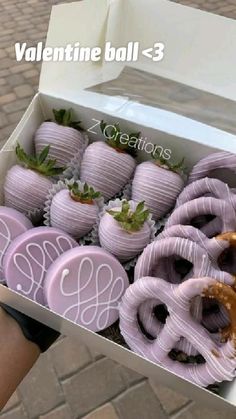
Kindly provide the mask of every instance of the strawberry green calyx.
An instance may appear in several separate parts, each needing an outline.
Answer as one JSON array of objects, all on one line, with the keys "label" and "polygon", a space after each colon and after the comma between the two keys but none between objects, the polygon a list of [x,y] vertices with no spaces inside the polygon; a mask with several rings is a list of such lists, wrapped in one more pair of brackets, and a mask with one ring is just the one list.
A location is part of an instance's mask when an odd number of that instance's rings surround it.
[{"label": "strawberry green calyx", "polygon": [[150,214],[149,210],[145,210],[145,202],[140,202],[137,206],[135,211],[130,210],[130,205],[128,201],[124,200],[122,203],[122,206],[121,211],[108,210],[107,212],[117,221],[126,232],[131,233],[136,232],[141,230],[148,218]]},{"label": "strawberry green calyx", "polygon": [[61,109],[59,110],[53,109],[53,112],[55,120],[58,125],[61,125],[66,127],[70,127],[76,129],[76,130],[81,131],[83,130],[81,126],[80,127],[81,121],[73,121],[73,109],[65,110],[66,109]]},{"label": "strawberry green calyx", "polygon": [[178,173],[184,173],[185,171],[185,165],[184,167],[185,158],[181,159],[181,161],[175,164],[171,163],[170,161],[165,159],[162,157],[161,157],[159,153],[155,154],[156,153],[152,154],[152,158],[154,159],[156,164],[168,170]]},{"label": "strawberry green calyx", "polygon": [[96,191],[86,183],[84,185],[83,190],[80,190],[77,182],[74,182],[72,185],[68,185],[68,190],[69,188],[71,198],[75,201],[79,202],[83,204],[93,204],[95,199],[96,199],[101,197],[101,193]]},{"label": "strawberry green calyx", "polygon": [[[127,153],[134,157],[136,157],[137,153],[137,147],[136,145],[140,136],[140,132],[136,133],[126,134],[121,132],[119,124],[108,124],[103,121],[101,121],[100,126],[102,133],[104,136],[107,144],[111,147],[115,149],[119,152]],[[133,144],[132,146],[131,148],[131,144]]]},{"label": "strawberry green calyx", "polygon": [[30,169],[37,172],[42,175],[50,177],[50,176],[54,176],[62,174],[66,168],[67,167],[57,167],[56,165],[57,161],[55,160],[47,159],[50,150],[50,146],[45,147],[42,151],[38,156],[34,156],[28,155],[20,145],[18,142],[15,152],[16,150],[16,155],[19,161],[25,168]]}]

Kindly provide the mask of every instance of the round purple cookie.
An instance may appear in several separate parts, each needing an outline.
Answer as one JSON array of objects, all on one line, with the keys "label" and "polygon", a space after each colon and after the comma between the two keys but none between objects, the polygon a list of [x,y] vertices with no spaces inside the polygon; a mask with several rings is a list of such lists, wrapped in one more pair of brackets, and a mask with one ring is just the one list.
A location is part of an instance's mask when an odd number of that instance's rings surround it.
[{"label": "round purple cookie", "polygon": [[3,261],[3,268],[4,274],[8,287],[33,300],[41,304],[45,304],[43,289],[45,276],[49,267],[61,254],[74,247],[78,246],[75,240],[68,235],[58,229],[47,227],[40,227],[31,229],[15,239],[8,248]]},{"label": "round purple cookie", "polygon": [[29,219],[19,212],[11,208],[0,206],[0,283],[4,282],[3,267],[3,259],[8,248],[12,241],[17,237],[33,227],[33,226]]},{"label": "round purple cookie", "polygon": [[127,274],[117,259],[106,251],[96,246],[86,246],[73,249],[65,253],[52,264],[46,276],[44,290],[45,298],[50,309],[68,319],[95,332],[103,330],[111,325],[118,320],[119,314],[119,304],[122,297],[129,285]]}]

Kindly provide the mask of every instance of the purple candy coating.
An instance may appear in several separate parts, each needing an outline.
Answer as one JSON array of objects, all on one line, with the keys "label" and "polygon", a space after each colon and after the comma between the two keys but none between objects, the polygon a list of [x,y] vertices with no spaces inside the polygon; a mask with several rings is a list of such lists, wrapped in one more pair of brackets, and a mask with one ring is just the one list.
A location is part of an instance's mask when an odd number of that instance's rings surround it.
[{"label": "purple candy coating", "polygon": [[8,287],[33,300],[41,304],[45,304],[43,289],[45,276],[50,265],[64,252],[78,245],[74,239],[60,230],[48,227],[39,227],[30,230],[15,239],[9,247],[3,260],[3,266],[4,274]]},{"label": "purple candy coating", "polygon": [[19,211],[26,214],[30,213],[43,208],[47,195],[53,184],[52,180],[48,177],[42,175],[33,170],[25,168],[19,165],[15,165],[8,171],[6,177],[4,187],[4,197],[5,205],[14,208]]},{"label": "purple candy coating", "polygon": [[[208,287],[217,283],[215,279],[207,277],[203,278],[192,278],[180,285],[172,285],[158,278],[145,277],[141,278],[128,288],[122,300],[120,307],[120,329],[123,336],[130,348],[137,353],[143,356],[151,361],[161,365],[179,376],[196,384],[205,387],[216,382],[231,381],[235,378],[236,373],[235,343],[233,338],[229,339],[226,344],[221,342],[221,334],[212,335],[207,332],[202,325],[196,323],[193,318],[190,309],[192,299],[200,296]],[[161,331],[154,340],[150,340],[143,334],[138,323],[138,313],[140,306],[151,300],[154,296],[167,306],[169,315]],[[207,360],[205,364],[197,365],[180,363],[172,360],[169,356],[171,349],[174,348],[182,337],[188,340],[191,345]]]},{"label": "purple candy coating", "polygon": [[97,191],[101,192],[102,196],[107,200],[118,194],[131,178],[136,166],[136,161],[132,156],[126,153],[119,152],[102,141],[91,143],[85,151],[82,162],[81,167],[80,180],[87,183]]},{"label": "purple candy coating", "polygon": [[85,135],[77,130],[71,127],[59,125],[54,122],[43,122],[36,132],[34,141],[35,141],[36,154],[40,154],[47,145],[50,145],[49,158],[57,160],[58,165],[64,166],[68,164],[76,155],[79,163],[80,163],[85,149],[87,145],[87,139]]},{"label": "purple candy coating", "polygon": [[122,297],[129,285],[128,277],[124,269],[117,259],[106,251],[96,246],[85,246],[73,249],[65,253],[52,264],[46,276],[44,290],[45,298],[50,309],[66,318],[95,332],[102,330],[106,328],[118,320],[119,314],[119,304]]},{"label": "purple candy coating", "polygon": [[32,229],[33,226],[29,219],[19,212],[11,208],[1,206],[0,209],[0,282],[3,282],[4,278],[3,271],[3,259],[8,248],[13,240],[20,235],[26,232],[27,230]]}]

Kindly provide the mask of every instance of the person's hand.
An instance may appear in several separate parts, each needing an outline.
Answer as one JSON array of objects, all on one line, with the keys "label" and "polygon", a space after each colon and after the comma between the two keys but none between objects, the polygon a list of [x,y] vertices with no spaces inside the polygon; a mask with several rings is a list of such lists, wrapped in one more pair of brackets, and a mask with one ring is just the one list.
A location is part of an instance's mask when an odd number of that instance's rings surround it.
[{"label": "person's hand", "polygon": [[40,353],[46,351],[50,346],[58,337],[59,333],[24,315],[4,304],[0,303],[0,409],[1,411],[18,386],[37,360],[40,355]]},{"label": "person's hand", "polygon": [[26,339],[36,344],[39,348],[41,352],[45,352],[54,342],[60,335],[60,333],[48,327],[24,314],[5,304],[0,302],[0,307],[5,310],[6,313],[10,316],[17,322],[21,329]]}]

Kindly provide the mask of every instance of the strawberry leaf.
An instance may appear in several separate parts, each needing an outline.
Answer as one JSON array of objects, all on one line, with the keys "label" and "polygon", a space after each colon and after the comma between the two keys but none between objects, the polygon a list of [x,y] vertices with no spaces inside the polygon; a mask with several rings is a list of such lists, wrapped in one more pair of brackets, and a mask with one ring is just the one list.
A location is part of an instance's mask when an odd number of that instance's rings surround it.
[{"label": "strawberry leaf", "polygon": [[101,193],[97,191],[96,191],[86,183],[84,185],[80,190],[78,182],[74,182],[72,185],[68,185],[68,188],[70,192],[71,198],[76,201],[86,204],[87,203],[93,203],[94,200],[101,197]]},{"label": "strawberry leaf", "polygon": [[100,124],[101,131],[104,137],[107,144],[118,151],[130,154],[134,157],[137,155],[137,149],[134,148],[136,147],[131,147],[129,143],[130,141],[131,140],[135,139],[139,139],[141,133],[135,133],[127,135],[127,141],[123,141],[125,139],[121,137],[126,133],[121,131],[119,124],[108,124],[102,120]]},{"label": "strawberry leaf", "polygon": [[152,154],[152,157],[158,165],[162,166],[167,169],[177,173],[184,173],[186,168],[184,167],[185,158],[182,158],[180,162],[174,164],[170,162],[170,161],[163,158],[160,154],[160,153],[157,152]]},{"label": "strawberry leaf", "polygon": [[50,146],[48,146],[44,148],[38,157],[38,160],[39,164],[43,164],[47,158],[50,150]]},{"label": "strawberry leaf", "polygon": [[81,122],[82,121],[73,121],[73,109],[67,109],[69,110],[61,109],[59,110],[53,109],[53,112],[55,120],[58,125],[61,125],[66,127],[70,127],[80,131],[84,129],[80,126]]},{"label": "strawberry leaf", "polygon": [[18,159],[18,161],[22,163],[24,167],[35,171],[45,176],[53,176],[61,174],[65,169],[65,167],[58,167],[56,166],[57,162],[56,160],[50,160],[46,161],[47,158],[50,150],[50,146],[45,147],[42,151],[39,156],[34,156],[28,155],[20,145],[19,142],[16,147],[16,155]]},{"label": "strawberry leaf", "polygon": [[144,202],[140,202],[137,206],[135,211],[130,210],[130,203],[125,200],[122,202],[122,206],[120,210],[108,210],[107,213],[111,215],[120,225],[126,232],[131,233],[136,232],[141,230],[148,218],[150,214],[149,210],[145,210],[145,204]]}]

